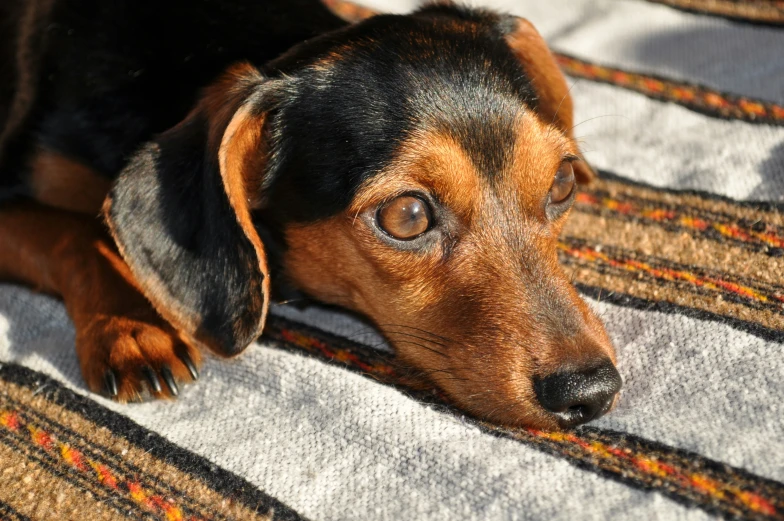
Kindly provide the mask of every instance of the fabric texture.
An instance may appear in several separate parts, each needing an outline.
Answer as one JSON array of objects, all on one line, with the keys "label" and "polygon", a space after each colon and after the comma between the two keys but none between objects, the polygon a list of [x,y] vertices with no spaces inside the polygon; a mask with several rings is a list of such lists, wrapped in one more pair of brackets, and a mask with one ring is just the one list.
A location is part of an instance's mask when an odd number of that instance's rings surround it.
[{"label": "fabric texture", "polygon": [[[601,179],[581,193],[561,240],[561,260],[604,321],[617,350],[624,387],[617,410],[569,434],[502,429],[466,418],[435,395],[402,388],[391,351],[370,325],[331,308],[274,306],[267,334],[239,358],[228,362],[207,357],[200,382],[184,387],[178,401],[120,406],[86,391],[73,349],[74,331],[61,302],[14,285],[0,285],[0,469],[0,516],[11,519],[47,519],[22,498],[37,488],[30,481],[72,488],[62,475],[80,475],[62,455],[34,445],[38,431],[70,448],[86,440],[103,448],[88,459],[98,465],[137,466],[149,496],[170,497],[155,487],[180,486],[169,504],[190,506],[177,498],[215,505],[181,512],[207,519],[243,519],[267,515],[270,505],[313,520],[462,519],[784,519],[784,254],[784,126],[776,117],[784,99],[784,31],[638,0],[487,1],[489,5],[531,18],[552,46],[573,84],[578,136],[591,163],[601,171]],[[161,506],[138,506],[127,487],[111,495],[92,467],[81,474],[91,501],[63,513],[65,519],[83,519],[93,503],[109,518],[168,518]],[[194,468],[210,468],[243,493],[234,494]],[[413,7],[411,2],[378,1],[368,7],[402,12]],[[34,448],[48,455],[50,468],[26,458]],[[128,513],[111,501],[130,501]],[[164,449],[152,450],[146,434]]]}]

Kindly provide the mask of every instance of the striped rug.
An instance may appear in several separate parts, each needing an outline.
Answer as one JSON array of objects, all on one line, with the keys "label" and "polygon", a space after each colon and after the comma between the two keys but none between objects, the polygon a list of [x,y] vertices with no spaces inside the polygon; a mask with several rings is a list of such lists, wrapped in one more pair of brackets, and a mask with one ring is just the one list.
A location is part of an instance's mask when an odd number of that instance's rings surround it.
[{"label": "striped rug", "polygon": [[65,388],[55,380],[19,365],[2,365],[0,369],[0,477],[0,513],[3,520],[54,519],[158,519],[192,521],[221,520],[297,520],[301,518],[293,511],[240,478],[177,446],[130,421]]},{"label": "striped rug", "polygon": [[[241,357],[228,363],[207,358],[200,383],[185,388],[177,402],[120,406],[85,392],[73,351],[73,330],[60,302],[11,285],[0,286],[0,519],[206,519],[316,519],[320,520],[455,519],[784,519],[784,130],[784,7],[774,0],[487,0],[488,4],[531,18],[548,40],[571,83],[582,147],[601,177],[578,194],[577,203],[558,245],[561,262],[604,321],[617,348],[624,389],[618,409],[603,419],[566,434],[502,428],[465,417],[437,392],[411,388],[383,339],[366,323],[332,308],[275,306],[264,337]],[[354,21],[382,10],[404,12],[414,1],[366,0],[373,9],[335,0],[324,0],[333,10]]]}]

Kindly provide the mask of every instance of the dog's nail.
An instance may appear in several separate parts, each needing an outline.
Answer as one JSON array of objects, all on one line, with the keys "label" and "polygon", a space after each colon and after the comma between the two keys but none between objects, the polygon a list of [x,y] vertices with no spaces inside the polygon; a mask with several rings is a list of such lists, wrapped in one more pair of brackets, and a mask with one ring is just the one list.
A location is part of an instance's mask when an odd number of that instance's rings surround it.
[{"label": "dog's nail", "polygon": [[117,379],[113,370],[109,369],[104,373],[104,381],[106,390],[113,399],[119,395],[118,389]]},{"label": "dog's nail", "polygon": [[187,368],[194,381],[199,380],[199,374],[198,370],[196,366],[189,355],[185,351],[178,356]]},{"label": "dog's nail", "polygon": [[149,384],[153,392],[158,393],[162,392],[162,388],[157,376],[152,368],[147,366],[143,369],[143,373]]},{"label": "dog's nail", "polygon": [[163,379],[170,391],[173,397],[177,397],[179,393],[179,390],[171,370],[167,365],[161,368],[160,372]]}]

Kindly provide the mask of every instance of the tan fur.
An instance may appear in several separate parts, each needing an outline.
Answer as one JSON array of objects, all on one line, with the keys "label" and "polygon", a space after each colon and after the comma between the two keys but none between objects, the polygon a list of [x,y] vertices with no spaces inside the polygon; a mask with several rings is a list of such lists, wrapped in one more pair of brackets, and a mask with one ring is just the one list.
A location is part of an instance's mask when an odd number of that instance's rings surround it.
[{"label": "tan fur", "polygon": [[[61,296],[76,329],[76,349],[85,380],[92,391],[104,392],[104,373],[111,367],[119,376],[119,400],[137,400],[146,386],[142,383],[141,368],[148,365],[155,369],[167,364],[179,381],[190,381],[189,372],[177,355],[179,350],[186,351],[197,365],[201,359],[198,350],[183,340],[178,333],[159,316],[140,292],[127,266],[122,260],[100,224],[94,217],[84,216],[31,203],[18,203],[0,208],[0,279],[20,281],[43,291]],[[169,394],[164,385],[161,397]]]},{"label": "tan fur", "polygon": [[[507,37],[507,43],[521,62],[532,81],[538,100],[537,110],[544,124],[554,125],[570,138],[573,138],[573,104],[565,78],[543,38],[529,21],[518,17],[516,30]],[[578,182],[586,183],[595,177],[594,170],[583,160],[574,163],[575,174]]]},{"label": "tan fur", "polygon": [[[259,173],[263,171],[266,158],[262,140],[264,119],[263,115],[254,115],[244,103],[251,87],[264,80],[258,70],[250,64],[241,63],[232,67],[218,80],[206,89],[199,103],[182,124],[186,124],[189,117],[206,116],[209,123],[207,148],[217,153],[223,186],[240,226],[255,250],[259,269],[264,275],[262,286],[263,310],[257,328],[258,335],[262,332],[268,308],[270,281],[266,255],[263,245],[250,217],[251,208],[260,204],[258,198],[262,181]],[[191,343],[204,345],[215,352],[221,352],[210,337],[200,329],[201,318],[182,311],[154,273],[147,273],[138,268],[120,245],[119,249],[122,256],[129,264],[144,293],[161,315],[177,328]],[[111,215],[112,198],[107,198],[102,212],[106,216]],[[111,235],[116,238],[117,234],[111,219],[106,218]]]},{"label": "tan fur", "polygon": [[[478,173],[466,151],[449,134],[424,130],[403,145],[392,164],[360,189],[350,210],[323,222],[293,226],[285,232],[289,246],[285,262],[290,279],[317,298],[364,313],[374,320],[394,345],[402,360],[445,390],[460,406],[482,417],[504,423],[556,428],[555,422],[537,407],[531,380],[536,376],[562,370],[567,362],[575,367],[601,357],[615,358],[612,347],[601,324],[572,287],[556,260],[556,240],[566,216],[548,224],[543,203],[564,155],[574,153],[574,143],[530,113],[522,113],[519,120],[512,165],[492,182]],[[381,241],[372,228],[372,217],[377,206],[401,193],[416,190],[430,192],[450,210],[456,244],[446,252],[448,240],[426,252],[400,250]]]},{"label": "tan fur", "polygon": [[42,203],[56,208],[93,215],[97,215],[110,188],[109,180],[82,164],[60,154],[45,150],[40,150],[34,157],[30,165],[28,183],[33,198]]}]

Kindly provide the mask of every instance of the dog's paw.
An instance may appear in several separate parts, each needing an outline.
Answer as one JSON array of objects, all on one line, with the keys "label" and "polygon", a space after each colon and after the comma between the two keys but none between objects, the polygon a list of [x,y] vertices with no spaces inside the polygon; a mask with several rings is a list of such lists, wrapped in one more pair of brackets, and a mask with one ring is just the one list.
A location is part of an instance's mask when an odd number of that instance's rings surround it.
[{"label": "dog's paw", "polygon": [[160,398],[178,396],[180,383],[197,380],[199,376],[198,368],[201,360],[199,351],[184,341],[176,331],[160,317],[151,313],[142,313],[140,317],[101,315],[82,316],[76,323],[76,347],[83,375],[90,389],[95,392],[109,396],[121,402],[143,400],[147,397]]}]

